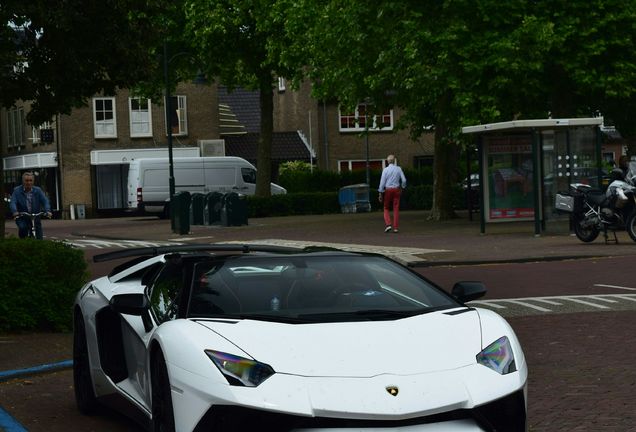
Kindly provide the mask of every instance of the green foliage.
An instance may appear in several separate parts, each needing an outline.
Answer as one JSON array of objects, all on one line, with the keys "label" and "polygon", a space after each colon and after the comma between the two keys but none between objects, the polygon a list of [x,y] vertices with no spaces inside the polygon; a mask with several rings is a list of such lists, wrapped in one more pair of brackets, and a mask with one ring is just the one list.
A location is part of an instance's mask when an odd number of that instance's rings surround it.
[{"label": "green foliage", "polygon": [[308,162],[297,160],[295,161],[291,161],[285,162],[279,165],[279,173],[292,172],[311,172],[311,166]]},{"label": "green foliage", "polygon": [[75,295],[88,278],[87,264],[82,251],[59,242],[11,238],[0,240],[0,331],[33,330],[69,330],[72,325],[72,307]]},{"label": "green foliage", "polygon": [[87,2],[80,0],[53,2],[42,0],[4,0],[0,9],[0,58],[2,66],[0,70],[0,97],[3,106],[7,107],[19,100],[32,101],[31,111],[26,115],[29,123],[37,125],[49,120],[57,113],[69,113],[72,108],[86,105],[87,99],[98,93],[113,94],[117,88],[129,88],[142,79],[147,79],[161,69],[155,51],[165,36],[165,26],[157,26],[158,17],[169,7],[165,1],[106,0],[98,2]]},{"label": "green foliage", "polygon": [[[299,192],[282,195],[273,195],[267,198],[252,196],[248,196],[248,206],[249,218],[258,218],[272,216],[278,216],[341,213],[338,197],[338,192]],[[401,199],[401,208],[405,210],[430,210],[433,199],[433,189],[432,184],[422,184],[414,186],[409,186],[403,192]],[[449,200],[455,209],[466,209],[466,194],[458,184],[451,188],[451,196]],[[382,211],[382,205],[377,199],[377,188],[369,188],[369,201],[371,205],[372,211]]]},{"label": "green foliage", "polygon": [[[279,184],[287,189],[288,193],[307,192],[337,192],[342,187],[355,184],[362,184],[366,182],[366,173],[363,169],[350,172],[337,172],[314,169],[314,172],[304,171],[281,171],[279,178]],[[433,185],[433,173],[432,168],[428,167],[417,169],[403,169],[409,186],[424,185]],[[381,171],[377,170],[370,170],[370,187],[375,189],[379,186],[381,175]]]}]

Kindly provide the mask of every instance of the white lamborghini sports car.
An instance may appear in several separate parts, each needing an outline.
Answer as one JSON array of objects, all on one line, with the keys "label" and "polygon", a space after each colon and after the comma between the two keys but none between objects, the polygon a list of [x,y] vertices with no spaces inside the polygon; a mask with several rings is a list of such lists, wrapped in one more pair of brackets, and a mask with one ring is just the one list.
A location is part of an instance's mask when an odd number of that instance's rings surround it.
[{"label": "white lamborghini sports car", "polygon": [[406,267],[383,256],[330,250],[228,245],[191,245],[115,252],[95,257],[96,261],[137,256],[106,275],[87,284],[78,293],[74,307],[74,388],[79,411],[89,414],[103,404],[122,410],[151,431],[436,431],[526,431],[527,365],[519,342],[508,322],[492,311],[471,307],[464,303],[486,294],[481,282],[458,282],[449,294]]}]

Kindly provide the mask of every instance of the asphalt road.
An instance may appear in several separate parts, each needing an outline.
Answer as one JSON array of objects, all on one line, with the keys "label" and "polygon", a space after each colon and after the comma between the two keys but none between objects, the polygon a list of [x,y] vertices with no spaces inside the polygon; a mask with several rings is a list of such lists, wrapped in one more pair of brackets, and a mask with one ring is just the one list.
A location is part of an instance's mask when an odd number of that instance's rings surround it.
[{"label": "asphalt road", "polygon": [[[636,401],[633,397],[636,391],[636,373],[633,367],[636,362],[636,313],[632,310],[578,308],[575,303],[570,309],[541,313],[529,309],[527,314],[518,314],[507,318],[521,340],[530,367],[528,411],[530,431],[636,431]],[[631,257],[537,263],[432,267],[416,270],[448,290],[456,280],[483,280],[489,288],[488,300],[536,297],[611,294],[636,292],[636,283],[630,283],[630,275],[617,269],[628,269],[632,262]],[[109,410],[93,417],[84,417],[77,412],[73,401],[72,374],[69,370],[0,383],[0,405],[29,431],[126,431],[139,430],[133,422]],[[66,335],[68,354],[70,359],[70,335]],[[600,285],[610,285],[623,288],[613,288]],[[65,344],[62,334],[60,344]]]},{"label": "asphalt road", "polygon": [[[518,258],[520,248],[534,248],[540,255],[544,242],[548,245],[554,258],[580,252],[591,257],[580,259],[475,265],[442,265],[413,268],[447,290],[458,280],[479,280],[485,283],[489,291],[483,302],[474,305],[493,309],[505,316],[521,340],[530,369],[528,407],[530,431],[636,431],[636,371],[633,366],[636,362],[636,299],[636,281],[631,273],[636,259],[633,244],[623,241],[618,245],[580,244],[574,239],[566,237],[535,239],[525,234],[515,237],[450,237],[442,237],[436,231],[408,234],[409,213],[405,216],[404,235],[361,239],[355,230],[368,232],[368,227],[359,227],[357,222],[338,228],[348,234],[338,236],[344,242],[408,247],[413,245],[410,237],[415,237],[417,245],[439,249],[452,249],[471,253],[477,259],[485,252]],[[80,415],[74,406],[71,370],[0,382],[0,406],[29,431],[133,431],[139,428],[129,420],[109,410],[91,418]],[[41,363],[54,355],[58,360],[71,358],[71,335],[40,335],[23,357]],[[272,238],[261,229],[269,222],[261,221],[245,229],[207,230],[198,236],[210,235],[213,240]],[[108,244],[100,249],[89,246],[95,239],[82,235],[74,235],[65,224],[48,226],[45,235],[84,241],[86,257],[109,251]],[[332,221],[322,227],[298,228],[282,224],[280,230],[290,238],[323,239]],[[21,350],[8,335],[0,338],[0,358]],[[106,274],[117,262],[91,264],[91,274],[96,277]],[[104,230],[119,223],[107,221]],[[147,228],[147,241],[155,228]],[[133,225],[141,226],[147,222],[136,220]],[[139,230],[132,228],[129,233],[137,235]],[[435,255],[445,259],[445,251]],[[161,241],[172,240],[163,234]],[[457,228],[447,227],[450,234]],[[87,226],[91,221],[80,221]],[[76,234],[83,232],[73,227]]]}]

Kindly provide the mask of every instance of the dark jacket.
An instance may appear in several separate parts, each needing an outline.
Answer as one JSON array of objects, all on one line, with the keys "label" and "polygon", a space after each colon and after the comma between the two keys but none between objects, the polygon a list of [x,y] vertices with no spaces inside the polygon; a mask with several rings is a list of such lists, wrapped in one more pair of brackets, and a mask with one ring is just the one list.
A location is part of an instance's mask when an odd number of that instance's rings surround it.
[{"label": "dark jacket", "polygon": [[[10,204],[10,209],[13,214],[20,212],[28,212],[26,194],[22,185],[15,188],[12,194]],[[34,186],[32,188],[33,195],[32,206],[32,213],[37,213],[42,211],[47,212],[51,212],[49,201],[40,187]]]}]

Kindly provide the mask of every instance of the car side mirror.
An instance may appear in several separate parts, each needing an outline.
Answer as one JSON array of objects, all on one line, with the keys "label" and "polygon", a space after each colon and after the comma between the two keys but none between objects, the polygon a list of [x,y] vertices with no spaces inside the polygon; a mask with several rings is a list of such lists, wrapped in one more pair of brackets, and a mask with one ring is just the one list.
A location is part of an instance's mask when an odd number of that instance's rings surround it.
[{"label": "car side mirror", "polygon": [[484,296],[488,292],[485,286],[482,282],[472,281],[462,281],[456,283],[453,287],[451,293],[456,299],[463,303],[474,300]]},{"label": "car side mirror", "polygon": [[110,301],[110,308],[117,313],[140,316],[144,315],[150,309],[150,303],[147,296],[143,294],[120,294],[112,297]]}]

